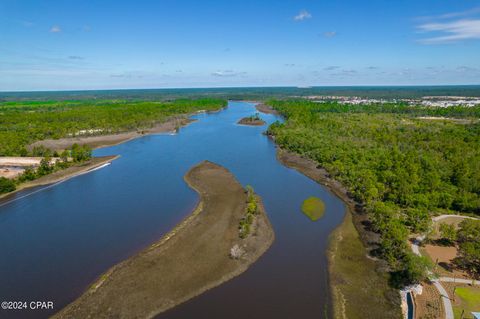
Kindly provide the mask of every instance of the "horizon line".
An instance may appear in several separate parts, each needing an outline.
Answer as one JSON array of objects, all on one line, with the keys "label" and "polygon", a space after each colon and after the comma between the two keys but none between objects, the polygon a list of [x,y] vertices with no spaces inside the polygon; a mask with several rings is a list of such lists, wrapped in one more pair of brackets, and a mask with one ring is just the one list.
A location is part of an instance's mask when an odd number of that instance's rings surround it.
[{"label": "horizon line", "polygon": [[181,90],[196,89],[200,90],[231,89],[244,89],[267,88],[292,88],[301,89],[324,88],[364,88],[368,87],[373,88],[398,88],[421,87],[480,87],[480,83],[478,84],[417,84],[395,85],[394,84],[388,85],[327,85],[297,86],[293,85],[269,86],[225,86],[203,87],[165,87],[143,88],[117,88],[81,89],[67,89],[37,90],[12,90],[6,91],[0,90],[0,94],[11,93],[37,93],[60,92],[81,92],[104,91],[129,91],[152,90]]}]

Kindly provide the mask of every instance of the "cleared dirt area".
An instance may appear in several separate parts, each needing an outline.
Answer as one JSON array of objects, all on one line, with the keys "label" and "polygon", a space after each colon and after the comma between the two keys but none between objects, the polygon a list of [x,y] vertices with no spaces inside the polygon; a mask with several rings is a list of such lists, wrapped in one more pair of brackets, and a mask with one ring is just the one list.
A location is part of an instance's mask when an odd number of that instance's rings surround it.
[{"label": "cleared dirt area", "polygon": [[160,123],[151,128],[139,131],[123,132],[124,133],[92,136],[72,137],[57,139],[48,139],[35,142],[28,147],[29,150],[36,146],[43,146],[52,150],[62,150],[70,148],[74,144],[83,145],[87,145],[94,149],[97,148],[115,145],[149,134],[172,132],[176,131],[179,127],[184,126],[192,122],[189,118],[181,116],[183,117],[177,117],[170,119],[166,122]]},{"label": "cleared dirt area", "polygon": [[0,157],[0,166],[4,166],[23,167],[38,166],[43,158],[41,157]]},{"label": "cleared dirt area", "polygon": [[423,283],[423,290],[421,295],[415,295],[414,299],[415,309],[415,319],[429,319],[444,318],[445,314],[442,303],[440,294],[433,284],[429,283]]},{"label": "cleared dirt area", "polygon": [[68,167],[68,168],[46,175],[37,179],[20,184],[15,191],[8,193],[0,195],[0,199],[11,195],[24,189],[39,186],[51,184],[74,177],[87,172],[115,160],[119,156],[104,156],[102,157],[97,157],[93,158],[88,161]]},{"label": "cleared dirt area", "polygon": [[[43,158],[41,157],[0,157],[0,177],[3,177],[11,179],[15,178],[22,174],[27,167],[35,167],[39,166]],[[53,158],[49,163],[53,164],[59,160],[59,158]]]},{"label": "cleared dirt area", "polygon": [[[206,161],[192,168],[185,176],[186,182],[200,194],[201,200],[196,210],[171,232],[163,237],[160,241],[131,258],[113,267],[95,283],[76,301],[57,314],[54,318],[150,318],[230,279],[242,273],[268,249],[274,240],[273,230],[261,204],[253,224],[251,234],[245,239],[240,239],[238,229],[240,220],[245,214],[247,198],[246,192],[229,171],[219,165]],[[236,245],[240,246],[246,253],[238,259],[233,259],[229,256],[231,248]]]},{"label": "cleared dirt area", "polygon": [[452,260],[456,257],[457,253],[457,248],[454,246],[440,246],[427,244],[424,248],[426,253],[427,253],[434,262],[438,261],[438,263],[451,263]]},{"label": "cleared dirt area", "polygon": [[361,223],[366,220],[358,208],[358,204],[349,197],[346,188],[340,183],[331,178],[327,171],[318,167],[315,162],[284,150],[278,149],[277,157],[285,166],[293,168],[310,178],[327,187],[347,204],[347,211],[344,221],[331,235],[328,253],[330,285],[334,318],[350,319],[355,318],[401,318],[400,297],[398,291],[389,287],[387,273],[379,271],[380,264],[368,256],[367,249],[363,242],[371,242],[377,240],[376,234],[366,231]]},{"label": "cleared dirt area", "polygon": [[460,269],[453,263],[453,259],[457,256],[458,251],[457,247],[453,246],[441,246],[428,244],[420,248],[422,255],[427,256],[431,260],[433,264],[437,264],[434,270],[440,276],[453,277],[457,278],[466,279],[470,278],[469,274],[461,269]]},{"label": "cleared dirt area", "polygon": [[13,179],[17,177],[23,173],[24,171],[24,169],[19,168],[1,167],[0,168],[0,177],[8,178],[9,179]]}]

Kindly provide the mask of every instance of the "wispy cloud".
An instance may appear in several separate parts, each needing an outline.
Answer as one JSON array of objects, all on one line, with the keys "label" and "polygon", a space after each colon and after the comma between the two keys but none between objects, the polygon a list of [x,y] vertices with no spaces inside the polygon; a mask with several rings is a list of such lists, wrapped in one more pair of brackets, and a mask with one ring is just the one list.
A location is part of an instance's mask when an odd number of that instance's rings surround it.
[{"label": "wispy cloud", "polygon": [[337,34],[337,32],[335,31],[327,31],[329,32],[324,32],[322,35],[327,38],[332,38],[336,36]]},{"label": "wispy cloud", "polygon": [[340,68],[340,66],[328,66],[323,69],[323,70],[327,71],[331,71],[336,70]]},{"label": "wispy cloud", "polygon": [[62,31],[60,27],[57,25],[55,25],[51,27],[50,30],[51,33],[58,33]]},{"label": "wispy cloud", "polygon": [[212,76],[221,77],[232,77],[244,75],[247,73],[245,72],[236,72],[232,70],[224,70],[222,71],[216,71],[211,74]]},{"label": "wispy cloud", "polygon": [[441,44],[459,42],[459,41],[468,40],[480,39],[480,18],[478,15],[480,12],[480,6],[472,9],[460,12],[454,12],[436,16],[428,17],[422,17],[423,23],[417,26],[418,33],[428,34],[429,36],[419,40],[418,42],[424,44]]},{"label": "wispy cloud", "polygon": [[82,60],[85,58],[81,56],[72,55],[67,57],[69,58],[67,59],[74,60]]},{"label": "wispy cloud", "polygon": [[450,22],[445,22],[429,23],[418,26],[419,30],[426,33],[435,32],[440,34],[432,37],[419,40],[420,43],[427,44],[439,44],[457,42],[463,40],[480,39],[480,19],[464,19]]},{"label": "wispy cloud", "polygon": [[424,16],[417,18],[420,20],[431,20],[450,19],[463,17],[470,16],[480,13],[480,7],[476,7],[471,9],[463,11],[447,13],[445,14],[434,16]]},{"label": "wispy cloud", "polygon": [[312,18],[312,15],[306,10],[301,10],[297,15],[292,18],[296,21],[301,21]]}]

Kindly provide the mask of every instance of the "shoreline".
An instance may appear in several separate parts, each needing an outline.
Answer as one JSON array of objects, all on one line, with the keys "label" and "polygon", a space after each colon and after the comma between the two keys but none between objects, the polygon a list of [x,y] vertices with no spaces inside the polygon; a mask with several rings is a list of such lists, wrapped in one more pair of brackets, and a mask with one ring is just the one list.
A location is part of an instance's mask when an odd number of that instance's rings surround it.
[{"label": "shoreline", "polygon": [[[54,315],[54,318],[88,317],[90,315],[100,318],[117,317],[142,317],[151,318],[233,278],[241,274],[265,253],[274,241],[274,232],[260,200],[258,212],[255,219],[252,234],[241,240],[238,234],[238,224],[245,212],[247,194],[243,188],[229,171],[221,166],[207,161],[203,161],[191,168],[184,177],[187,184],[199,194],[200,200],[195,209],[176,226],[159,240],[135,255],[113,266],[97,279],[81,296]],[[247,252],[237,260],[229,257],[230,248],[238,244]],[[127,303],[118,298],[119,294],[123,295]]]},{"label": "shoreline", "polygon": [[266,122],[260,119],[261,120],[251,120],[247,117],[240,119],[237,123],[238,125],[249,126],[262,126],[266,124]]},{"label": "shoreline", "polygon": [[86,162],[77,164],[41,177],[37,179],[20,184],[18,186],[14,191],[0,195],[0,201],[14,195],[19,192],[28,189],[36,187],[56,184],[70,179],[90,172],[110,163],[120,157],[119,155],[114,155],[110,156],[94,157]]},{"label": "shoreline", "polygon": [[173,133],[177,132],[179,128],[184,127],[191,123],[197,121],[189,118],[197,113],[175,117],[156,124],[151,128],[144,130],[137,130],[121,132],[113,134],[98,135],[94,136],[74,137],[69,137],[57,139],[48,139],[37,141],[29,145],[27,149],[32,149],[36,146],[43,146],[52,150],[53,151],[57,151],[69,148],[74,144],[83,145],[87,145],[93,149],[97,149],[107,147],[118,145],[147,135],[166,133],[170,132]]},{"label": "shoreline", "polygon": [[[210,113],[210,112],[200,111],[191,114],[173,117],[164,122],[158,123],[153,127],[145,131],[139,132],[139,130],[112,134],[93,136],[63,138],[55,140],[49,139],[37,141],[27,146],[30,151],[33,147],[42,145],[54,151],[66,149],[76,143],[80,145],[89,145],[92,149],[96,149],[118,145],[148,135],[165,133],[170,132],[176,132],[182,127],[184,127],[196,121],[189,117],[201,113]],[[66,174],[61,174],[70,168],[79,167],[76,165],[39,178],[35,180],[26,182],[19,185],[14,191],[3,194],[0,194],[0,200],[16,194],[20,191],[35,187],[58,183],[80,175],[88,171],[96,169],[98,166],[111,162],[119,157],[119,155],[111,155],[113,156],[92,157],[91,161],[96,162],[90,167]],[[62,177],[54,178],[50,178],[54,173]],[[97,159],[102,162],[97,165]],[[220,110],[211,112],[218,112],[225,108],[221,108]],[[80,166],[82,166],[86,163],[81,163]],[[104,162],[103,159],[109,159]]]},{"label": "shoreline", "polygon": [[[362,223],[366,220],[366,216],[362,216],[360,203],[358,203],[349,196],[348,191],[341,183],[332,178],[324,168],[318,167],[314,161],[300,156],[277,146],[277,159],[285,166],[294,169],[311,179],[324,186],[346,204],[346,212],[343,221],[330,235],[328,247],[326,252],[328,263],[329,284],[331,297],[330,306],[333,310],[333,318],[384,318],[387,313],[392,314],[385,317],[401,318],[401,311],[398,292],[388,286],[386,274],[378,272],[379,263],[368,256],[368,252],[371,247],[371,240],[376,240],[376,235],[364,229]],[[373,289],[380,289],[381,294]],[[378,310],[372,313],[372,308]]]},{"label": "shoreline", "polygon": [[255,105],[255,107],[258,111],[266,114],[270,114],[278,116],[281,116],[281,114],[276,110],[265,104],[261,102],[259,104],[258,101]]}]

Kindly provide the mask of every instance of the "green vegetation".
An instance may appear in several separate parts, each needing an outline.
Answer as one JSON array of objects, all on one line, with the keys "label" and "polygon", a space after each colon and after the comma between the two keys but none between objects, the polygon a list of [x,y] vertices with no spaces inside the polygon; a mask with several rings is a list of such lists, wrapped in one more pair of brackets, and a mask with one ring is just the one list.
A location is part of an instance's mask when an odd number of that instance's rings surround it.
[{"label": "green vegetation", "polygon": [[0,194],[5,193],[7,193],[15,190],[16,188],[15,182],[12,180],[8,179],[4,177],[0,177]]},{"label": "green vegetation", "polygon": [[345,219],[332,235],[329,251],[330,282],[333,299],[333,318],[363,319],[368,318],[372,319],[389,318],[402,318],[400,307],[400,297],[397,291],[388,285],[388,277],[385,272],[377,271],[377,263],[365,255],[365,249],[352,221],[352,213],[347,213]]},{"label": "green vegetation", "polygon": [[320,199],[316,197],[310,197],[304,201],[302,205],[302,212],[307,216],[313,221],[315,221],[323,217],[325,210],[325,206],[324,202]]},{"label": "green vegetation", "polygon": [[457,106],[443,107],[421,107],[402,102],[398,103],[379,103],[352,105],[353,104],[343,104],[336,102],[326,102],[322,103],[306,100],[270,100],[265,103],[272,106],[286,116],[289,117],[293,115],[303,114],[304,116],[308,114],[331,113],[338,113],[389,114],[428,116],[447,117],[466,118],[470,117],[475,118],[480,118],[480,106],[470,107]]},{"label": "green vegetation", "polygon": [[[53,155],[49,149],[39,148],[35,151],[42,153],[44,157],[37,168],[26,168],[22,174],[15,179],[12,180],[0,177],[0,194],[11,192],[16,190],[17,185],[25,182],[34,180],[41,177],[71,166],[80,163],[90,160],[92,156],[92,151],[87,145],[81,146],[74,144],[70,150],[64,150],[61,155],[54,153]],[[52,160],[52,155],[56,157],[56,159]]]},{"label": "green vegetation", "polygon": [[458,287],[455,291],[456,299],[461,298],[459,303],[454,303],[454,310],[455,318],[460,318],[463,310],[464,311],[467,316],[463,318],[469,318],[470,312],[475,311],[479,311],[480,299],[480,287]]},{"label": "green vegetation", "polygon": [[55,139],[82,134],[109,134],[121,132],[148,129],[172,116],[191,113],[201,110],[217,110],[227,105],[226,101],[217,99],[202,99],[198,100],[177,100],[169,102],[155,102],[115,100],[51,101],[30,101],[0,102],[0,156],[28,156],[27,146],[36,141],[46,139]]},{"label": "green vegetation", "polygon": [[247,196],[247,206],[246,210],[245,215],[240,222],[239,227],[239,237],[243,239],[247,237],[250,233],[252,223],[258,210],[258,205],[255,196],[253,188],[249,185],[246,186]]},{"label": "green vegetation", "polygon": [[269,127],[268,133],[274,135],[276,141],[281,147],[315,160],[320,166],[326,168],[331,176],[344,184],[354,199],[363,204],[372,224],[372,229],[380,234],[379,247],[374,252],[388,262],[392,275],[392,285],[403,285],[419,279],[415,256],[411,255],[407,240],[411,233],[424,233],[431,227],[431,213],[444,211],[480,214],[480,125],[478,121],[471,124],[460,124],[450,121],[425,121],[415,116],[422,115],[457,117],[480,117],[480,107],[456,107],[438,108],[416,107],[400,104],[379,104],[367,106],[343,105],[336,103],[318,103],[306,101],[274,101],[268,103],[287,118],[285,124],[275,123]]},{"label": "green vegetation", "polygon": [[253,122],[257,121],[261,121],[261,119],[259,113],[260,112],[256,112],[255,114],[245,118],[247,120]]},{"label": "green vegetation", "polygon": [[469,272],[474,276],[479,276],[480,274],[480,221],[478,220],[466,219],[459,224],[460,228],[457,234],[458,241],[459,245],[459,253],[460,257],[456,261],[458,264]]},{"label": "green vegetation", "polygon": [[439,227],[440,235],[443,242],[448,245],[453,245],[455,241],[457,238],[457,232],[455,227],[453,224],[441,223]]}]

